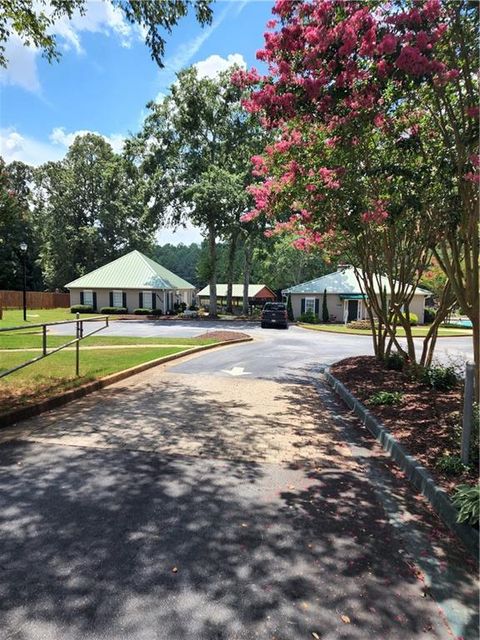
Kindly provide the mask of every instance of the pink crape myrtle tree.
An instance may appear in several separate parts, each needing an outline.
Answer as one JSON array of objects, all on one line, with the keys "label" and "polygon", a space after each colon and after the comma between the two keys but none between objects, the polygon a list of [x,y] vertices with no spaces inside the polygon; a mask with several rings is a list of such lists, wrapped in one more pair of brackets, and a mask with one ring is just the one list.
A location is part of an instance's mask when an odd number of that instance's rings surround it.
[{"label": "pink crape myrtle tree", "polygon": [[[272,131],[275,141],[253,159],[253,173],[261,182],[250,187],[256,206],[244,216],[246,221],[265,215],[270,224],[269,234],[290,233],[297,248],[346,252],[365,275],[362,283],[368,296],[376,353],[381,358],[393,345],[414,363],[415,351],[408,321],[408,306],[415,286],[434,255],[448,278],[439,314],[445,314],[455,299],[473,324],[475,361],[479,359],[478,128],[478,91],[475,63],[477,57],[478,5],[469,1],[447,2],[428,0],[387,2],[330,0],[278,0],[273,9],[274,19],[268,22],[264,48],[256,54],[269,70],[262,76],[254,69],[234,73],[233,81],[245,88],[244,108],[260,117],[264,127]],[[387,275],[393,288],[390,296],[378,290],[378,276]],[[396,341],[396,325],[404,326],[407,336],[406,352]],[[420,364],[428,365],[434,350],[426,344]],[[432,339],[439,325],[432,328]]]}]

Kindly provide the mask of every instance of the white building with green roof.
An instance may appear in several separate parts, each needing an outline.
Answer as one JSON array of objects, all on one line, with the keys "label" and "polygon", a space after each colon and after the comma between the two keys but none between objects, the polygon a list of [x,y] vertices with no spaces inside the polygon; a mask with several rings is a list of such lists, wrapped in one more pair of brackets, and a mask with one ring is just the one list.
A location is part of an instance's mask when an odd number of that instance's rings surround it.
[{"label": "white building with green roof", "polygon": [[160,309],[165,313],[174,309],[176,303],[192,304],[195,293],[195,287],[191,284],[140,252],[135,250],[65,285],[69,289],[71,305],[82,304],[91,305],[96,312],[105,307],[119,307],[126,308],[131,314],[136,308]]},{"label": "white building with green roof", "polygon": [[[307,282],[296,285],[282,291],[282,295],[286,298],[290,297],[294,318],[298,319],[304,313],[310,311],[321,319],[323,298],[325,294],[330,321],[339,323],[368,318],[367,308],[365,302],[365,297],[353,266],[349,265],[339,265],[337,271]],[[417,286],[414,292],[410,305],[410,312],[416,314],[421,325],[424,321],[424,315],[425,301],[432,293]],[[381,288],[390,294],[390,285],[388,279],[382,275],[379,279]]]}]

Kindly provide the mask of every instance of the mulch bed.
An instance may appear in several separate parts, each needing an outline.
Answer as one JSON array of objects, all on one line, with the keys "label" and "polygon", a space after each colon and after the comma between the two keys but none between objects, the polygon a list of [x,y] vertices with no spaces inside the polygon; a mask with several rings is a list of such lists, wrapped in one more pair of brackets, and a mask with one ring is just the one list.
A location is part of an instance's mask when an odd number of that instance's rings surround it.
[{"label": "mulch bed", "polygon": [[[407,451],[426,467],[439,485],[451,494],[458,484],[475,482],[478,478],[478,465],[457,475],[450,475],[438,469],[437,464],[443,454],[460,455],[460,443],[459,439],[463,398],[461,387],[448,391],[435,391],[425,384],[411,378],[405,373],[387,369],[372,356],[359,356],[345,359],[333,365],[331,371],[385,426],[404,447]],[[368,399],[378,391],[400,392],[404,395],[398,405],[369,406]]]},{"label": "mulch bed", "polygon": [[247,334],[239,332],[227,331],[223,331],[219,330],[217,331],[212,331],[196,336],[197,339],[214,339],[220,341],[230,341],[237,340],[243,338],[247,338],[251,337]]}]

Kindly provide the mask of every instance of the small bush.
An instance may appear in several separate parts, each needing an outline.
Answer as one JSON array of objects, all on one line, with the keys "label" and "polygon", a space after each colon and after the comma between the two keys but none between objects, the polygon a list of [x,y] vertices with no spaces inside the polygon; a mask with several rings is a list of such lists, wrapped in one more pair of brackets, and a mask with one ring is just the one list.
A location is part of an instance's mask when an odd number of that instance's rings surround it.
[{"label": "small bush", "polygon": [[84,314],[93,313],[93,308],[91,305],[87,305],[77,304],[79,305],[74,305],[70,307],[71,314],[72,313],[77,313]]},{"label": "small bush", "polygon": [[424,370],[422,376],[422,380],[432,388],[439,391],[447,391],[456,387],[458,383],[458,377],[453,366],[445,367],[438,366],[436,367],[429,367]]},{"label": "small bush", "polygon": [[398,392],[381,391],[374,394],[367,400],[368,404],[375,406],[380,405],[395,405],[400,403],[403,397],[403,393]]},{"label": "small bush", "polygon": [[[410,326],[416,326],[418,323],[418,317],[415,313],[411,312],[409,312],[408,316],[407,320],[408,319]],[[405,314],[402,314],[403,317],[406,317]]]},{"label": "small bush", "polygon": [[183,302],[179,303],[175,303],[174,306],[174,311],[179,314],[184,312],[186,310],[187,306],[187,304]]},{"label": "small bush", "polygon": [[163,311],[159,308],[157,308],[149,310],[149,315],[156,316],[161,316],[163,315]]},{"label": "small bush", "polygon": [[187,308],[191,311],[198,311],[198,306],[194,304],[192,304]]},{"label": "small bush", "polygon": [[309,310],[308,311],[300,315],[300,322],[314,324],[318,323],[318,319],[313,312],[313,311]]},{"label": "small bush", "polygon": [[463,463],[461,457],[454,455],[446,454],[441,456],[436,465],[439,470],[447,474],[452,475],[458,475],[460,474],[469,467]]},{"label": "small bush", "polygon": [[369,320],[361,319],[360,320],[356,320],[352,321],[347,324],[347,327],[353,329],[364,329],[369,330],[371,329],[371,325]]},{"label": "small bush", "polygon": [[403,357],[397,352],[393,352],[385,357],[385,365],[387,369],[391,370],[402,371],[405,365],[405,361]]},{"label": "small bush", "polygon": [[136,315],[150,315],[152,311],[151,309],[145,308],[136,308],[133,313]]},{"label": "small bush", "polygon": [[103,307],[100,309],[100,313],[105,314],[126,314],[127,312],[127,308],[121,307]]},{"label": "small bush", "polygon": [[424,310],[424,323],[426,324],[430,324],[434,322],[436,315],[436,311],[434,308],[430,307],[426,307]]},{"label": "small bush", "polygon": [[457,523],[467,523],[473,525],[479,525],[480,509],[480,485],[468,485],[464,484],[458,486],[452,500],[454,504],[459,510],[457,518]]}]

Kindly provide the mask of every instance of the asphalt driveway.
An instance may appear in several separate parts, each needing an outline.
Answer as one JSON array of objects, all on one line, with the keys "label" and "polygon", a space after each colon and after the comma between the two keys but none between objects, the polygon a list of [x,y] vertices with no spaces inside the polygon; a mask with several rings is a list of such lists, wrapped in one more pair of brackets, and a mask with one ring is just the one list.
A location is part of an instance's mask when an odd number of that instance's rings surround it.
[{"label": "asphalt driveway", "polygon": [[[323,385],[317,369],[322,362],[340,358],[336,336],[313,345],[311,333],[293,327],[288,332],[255,330],[256,342],[215,350],[148,371],[0,433],[0,638],[20,640],[291,640],[319,638],[325,640],[378,638],[387,640],[477,638],[475,570],[466,555],[354,419]],[[175,325],[177,330],[205,332],[204,322],[200,327]],[[152,330],[142,323],[130,323],[128,329]],[[355,342],[364,354],[367,337]]]}]

